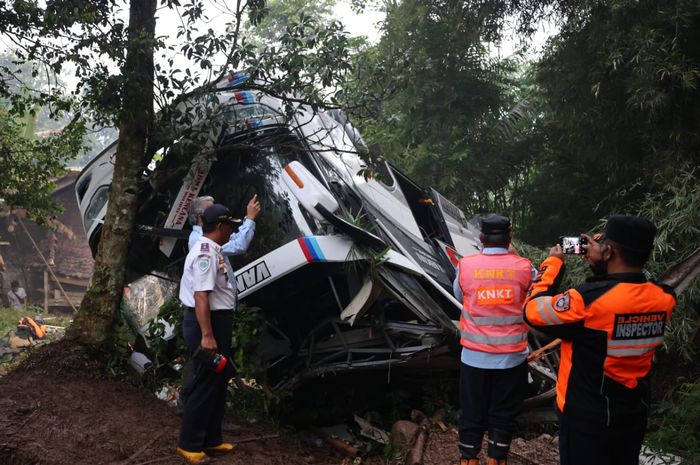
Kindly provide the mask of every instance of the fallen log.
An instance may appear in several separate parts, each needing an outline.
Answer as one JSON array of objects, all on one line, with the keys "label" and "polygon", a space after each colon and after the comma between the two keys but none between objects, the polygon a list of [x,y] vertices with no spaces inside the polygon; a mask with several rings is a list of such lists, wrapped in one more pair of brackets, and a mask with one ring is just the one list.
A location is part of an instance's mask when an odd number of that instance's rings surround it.
[{"label": "fallen log", "polygon": [[694,279],[700,276],[700,248],[698,248],[686,259],[678,263],[660,275],[658,281],[669,286],[673,287],[678,296],[688,288]]},{"label": "fallen log", "polygon": [[413,422],[408,420],[398,420],[392,425],[391,432],[391,444],[402,452],[410,450],[415,442],[415,439],[419,431],[419,426]]},{"label": "fallen log", "polygon": [[427,419],[427,416],[421,411],[417,409],[412,409],[410,413],[410,420],[419,425],[422,424],[423,420]]},{"label": "fallen log", "polygon": [[443,433],[447,431],[448,427],[445,425],[444,420],[446,413],[444,409],[440,409],[436,410],[431,419],[433,423],[437,425]]},{"label": "fallen log", "polygon": [[424,417],[420,424],[418,434],[413,447],[409,452],[406,458],[406,465],[422,465],[425,448],[427,444],[430,424],[430,421]]}]

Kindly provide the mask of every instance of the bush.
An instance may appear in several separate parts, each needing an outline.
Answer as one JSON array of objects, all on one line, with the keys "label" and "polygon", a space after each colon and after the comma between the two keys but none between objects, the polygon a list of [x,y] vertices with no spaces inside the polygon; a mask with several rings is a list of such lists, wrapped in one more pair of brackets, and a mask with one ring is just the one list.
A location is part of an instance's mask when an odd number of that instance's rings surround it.
[{"label": "bush", "polygon": [[700,464],[700,381],[682,383],[675,391],[671,391],[659,405],[650,420],[650,428],[652,432],[647,435],[647,441],[652,448],[661,452],[675,454],[683,457],[683,465]]},{"label": "bush", "polygon": [[[187,350],[182,335],[182,327],[184,316],[186,309],[177,297],[171,297],[165,301],[159,310],[157,317],[150,322],[146,332],[148,339],[150,354],[153,358],[154,364],[158,366],[169,362],[178,356],[186,354]],[[171,325],[173,337],[167,340],[165,338],[167,330]]]},{"label": "bush", "polygon": [[266,322],[262,311],[257,307],[249,307],[244,304],[240,304],[239,309],[236,311],[234,319],[234,329],[232,335],[232,355],[234,364],[237,372],[237,376],[244,378],[253,378],[260,382],[264,381],[265,367],[259,356],[259,349],[260,337],[265,329]]},{"label": "bush", "polygon": [[[653,185],[646,186],[650,193],[646,195],[639,205],[633,206],[632,210],[654,222],[659,230],[656,239],[653,254],[646,268],[652,278],[656,278],[674,265],[690,256],[697,248],[700,241],[700,169],[687,165],[673,170],[671,174],[660,173],[654,178]],[[679,354],[686,363],[693,360],[696,350],[692,340],[692,334],[698,323],[700,303],[700,279],[696,279],[684,293],[680,296],[666,333],[665,342],[668,352]]]}]

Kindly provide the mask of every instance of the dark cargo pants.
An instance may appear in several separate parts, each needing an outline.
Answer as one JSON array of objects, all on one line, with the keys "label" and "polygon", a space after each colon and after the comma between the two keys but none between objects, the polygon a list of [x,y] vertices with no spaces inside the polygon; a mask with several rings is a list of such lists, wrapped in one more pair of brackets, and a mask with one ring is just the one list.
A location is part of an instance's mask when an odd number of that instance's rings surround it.
[{"label": "dark cargo pants", "polygon": [[489,443],[488,456],[499,459],[506,458],[516,423],[515,419],[522,409],[527,383],[527,362],[523,363],[515,367],[506,369],[485,369],[473,367],[461,362],[460,383],[459,447],[462,458],[476,458],[481,448],[484,430],[489,432]]},{"label": "dark cargo pants", "polygon": [[[193,452],[201,451],[205,448],[218,445],[223,442],[221,426],[225,409],[225,402],[228,382],[232,374],[230,363],[222,373],[218,374],[196,359],[191,359],[192,378],[189,385],[183,413],[179,444],[182,449]],[[218,352],[230,359],[231,351],[231,339],[233,324],[233,312],[229,310],[211,311],[211,322],[214,335],[218,348]],[[201,342],[201,331],[194,311],[187,311],[183,321],[183,336],[189,352],[190,358]]]},{"label": "dark cargo pants", "polygon": [[558,412],[560,421],[559,444],[561,465],[639,465],[639,456],[647,422],[646,414],[642,413],[636,415],[636,421],[625,421],[625,423],[612,426],[589,425],[570,419]]}]

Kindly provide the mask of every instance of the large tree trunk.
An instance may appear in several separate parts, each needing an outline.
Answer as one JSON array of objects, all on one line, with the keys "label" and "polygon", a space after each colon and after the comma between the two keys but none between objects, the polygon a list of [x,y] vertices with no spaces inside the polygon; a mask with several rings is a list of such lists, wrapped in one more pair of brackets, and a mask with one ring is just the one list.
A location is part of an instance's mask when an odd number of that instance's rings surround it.
[{"label": "large tree trunk", "polygon": [[154,77],[153,44],[155,29],[155,15],[157,0],[131,0],[127,54],[122,73],[124,77],[122,111],[119,120],[119,138],[113,178],[109,193],[109,202],[105,222],[103,226],[91,284],[83,300],[79,311],[66,336],[82,344],[97,348],[103,345],[115,321],[121,303],[128,250],[137,208],[138,184],[146,162],[145,157],[147,142],[153,123],[153,81]]}]

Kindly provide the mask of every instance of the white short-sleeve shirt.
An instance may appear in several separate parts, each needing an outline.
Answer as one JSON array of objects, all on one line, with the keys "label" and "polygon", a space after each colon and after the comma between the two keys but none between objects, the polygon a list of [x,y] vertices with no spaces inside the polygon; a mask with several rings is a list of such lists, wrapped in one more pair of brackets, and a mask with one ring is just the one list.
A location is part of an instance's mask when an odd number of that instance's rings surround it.
[{"label": "white short-sleeve shirt", "polygon": [[186,258],[180,286],[179,298],[186,307],[195,307],[194,292],[199,291],[209,291],[209,296],[210,311],[234,309],[236,304],[235,286],[235,277],[230,274],[220,246],[202,235],[189,252]]}]

